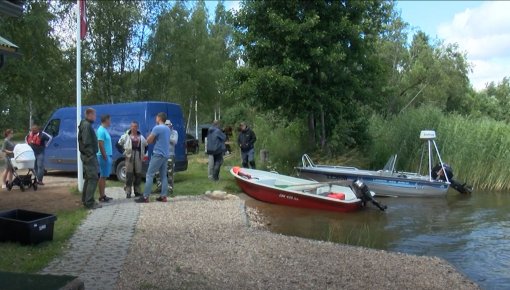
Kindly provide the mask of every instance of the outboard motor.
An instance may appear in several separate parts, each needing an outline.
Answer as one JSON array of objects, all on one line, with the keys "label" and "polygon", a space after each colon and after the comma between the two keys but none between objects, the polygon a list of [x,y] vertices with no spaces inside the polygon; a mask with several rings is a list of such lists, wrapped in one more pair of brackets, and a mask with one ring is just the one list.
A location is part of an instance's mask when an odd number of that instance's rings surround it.
[{"label": "outboard motor", "polygon": [[354,181],[353,180],[352,187],[354,190],[355,195],[360,199],[362,200],[362,203],[364,207],[368,201],[372,202],[372,203],[382,211],[383,211],[388,208],[386,207],[388,206],[382,205],[374,199],[367,185],[362,182],[362,181],[358,179]]},{"label": "outboard motor", "polygon": [[432,170],[431,175],[432,179],[437,180],[447,181],[446,177],[445,176],[445,172],[448,179],[450,182],[451,187],[458,191],[460,193],[464,194],[468,194],[472,192],[473,188],[465,183],[462,183],[457,181],[453,179],[454,173],[453,175],[453,170],[448,164],[444,163],[443,165],[444,169],[444,173],[442,169],[441,164],[438,164],[432,168]]}]

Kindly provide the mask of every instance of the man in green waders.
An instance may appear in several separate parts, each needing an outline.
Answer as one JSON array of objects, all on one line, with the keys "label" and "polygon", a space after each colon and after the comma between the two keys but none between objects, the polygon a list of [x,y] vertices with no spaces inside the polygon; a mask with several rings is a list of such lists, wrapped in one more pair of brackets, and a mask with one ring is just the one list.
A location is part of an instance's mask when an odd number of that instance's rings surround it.
[{"label": "man in green waders", "polygon": [[80,155],[83,165],[83,170],[84,182],[82,196],[82,203],[86,208],[91,209],[101,208],[101,205],[94,201],[94,195],[98,182],[98,178],[99,166],[97,157],[98,147],[98,142],[96,134],[92,126],[96,118],[96,113],[94,109],[88,108],[85,113],[85,119],[80,122],[79,126],[78,139]]}]

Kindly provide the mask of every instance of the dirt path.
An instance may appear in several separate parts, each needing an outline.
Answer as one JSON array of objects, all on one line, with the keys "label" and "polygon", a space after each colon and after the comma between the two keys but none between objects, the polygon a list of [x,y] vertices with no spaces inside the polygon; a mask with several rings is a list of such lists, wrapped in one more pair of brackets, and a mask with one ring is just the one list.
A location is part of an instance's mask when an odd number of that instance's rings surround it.
[{"label": "dirt path", "polygon": [[44,180],[45,184],[44,186],[39,186],[37,192],[32,189],[27,189],[25,192],[21,192],[19,188],[15,187],[10,192],[5,189],[1,189],[0,194],[0,211],[3,210],[14,209],[18,208],[49,213],[54,213],[60,210],[68,210],[77,208],[81,206],[81,199],[79,195],[71,193],[72,190],[76,183],[76,179],[73,174],[63,173],[57,173],[59,172],[47,175]]}]

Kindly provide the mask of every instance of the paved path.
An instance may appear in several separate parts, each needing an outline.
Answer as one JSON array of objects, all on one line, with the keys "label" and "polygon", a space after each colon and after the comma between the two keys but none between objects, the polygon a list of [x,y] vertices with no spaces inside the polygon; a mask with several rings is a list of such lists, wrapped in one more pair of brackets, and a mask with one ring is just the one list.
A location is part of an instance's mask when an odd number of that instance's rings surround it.
[{"label": "paved path", "polygon": [[110,289],[114,288],[128,252],[140,211],[140,206],[131,199],[126,199],[122,188],[107,188],[107,195],[113,197],[113,201],[105,205],[101,209],[93,210],[71,238],[69,247],[64,254],[49,264],[41,273],[45,274],[68,275],[79,276],[85,284],[85,289]]}]

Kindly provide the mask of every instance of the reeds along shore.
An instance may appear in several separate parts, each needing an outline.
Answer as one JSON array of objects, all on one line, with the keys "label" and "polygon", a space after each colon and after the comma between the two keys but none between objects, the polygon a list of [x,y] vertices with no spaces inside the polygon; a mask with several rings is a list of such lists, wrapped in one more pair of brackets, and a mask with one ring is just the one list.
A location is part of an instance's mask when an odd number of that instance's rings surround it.
[{"label": "reeds along shore", "polygon": [[437,143],[444,162],[448,163],[453,167],[455,179],[459,181],[464,181],[474,186],[477,191],[488,191],[492,190],[499,191],[510,190],[510,124],[485,118],[467,117],[455,114],[446,114],[437,109],[427,107],[409,110],[393,118],[386,119],[376,116],[371,119],[370,132],[373,138],[373,142],[369,150],[373,168],[381,168],[392,153],[397,153],[399,157],[398,166],[399,170],[413,171],[418,170],[422,147],[422,142],[419,138],[420,131],[426,129],[437,130]]}]

